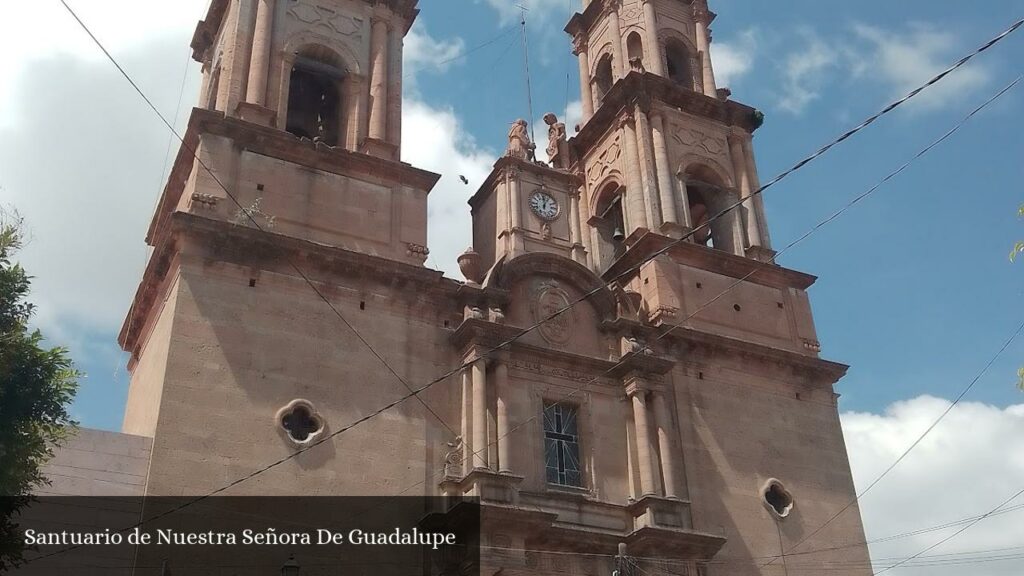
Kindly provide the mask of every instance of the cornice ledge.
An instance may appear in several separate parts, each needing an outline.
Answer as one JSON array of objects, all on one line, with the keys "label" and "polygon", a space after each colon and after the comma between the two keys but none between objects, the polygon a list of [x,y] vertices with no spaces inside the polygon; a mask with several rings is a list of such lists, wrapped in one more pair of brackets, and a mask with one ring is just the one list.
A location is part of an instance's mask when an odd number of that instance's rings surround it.
[{"label": "cornice ledge", "polygon": [[734,355],[769,361],[781,366],[805,373],[822,385],[834,386],[847,372],[850,366],[839,363],[765,345],[710,333],[683,326],[674,326],[668,335],[691,348],[714,350],[723,350]]}]

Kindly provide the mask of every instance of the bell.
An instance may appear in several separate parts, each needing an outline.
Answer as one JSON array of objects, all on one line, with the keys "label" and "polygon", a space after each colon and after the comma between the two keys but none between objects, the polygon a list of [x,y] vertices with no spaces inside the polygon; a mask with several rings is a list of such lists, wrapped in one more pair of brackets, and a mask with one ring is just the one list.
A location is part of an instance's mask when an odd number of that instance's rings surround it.
[{"label": "bell", "polygon": [[616,227],[613,233],[612,239],[616,242],[621,242],[625,240],[625,236],[624,232],[620,227]]}]

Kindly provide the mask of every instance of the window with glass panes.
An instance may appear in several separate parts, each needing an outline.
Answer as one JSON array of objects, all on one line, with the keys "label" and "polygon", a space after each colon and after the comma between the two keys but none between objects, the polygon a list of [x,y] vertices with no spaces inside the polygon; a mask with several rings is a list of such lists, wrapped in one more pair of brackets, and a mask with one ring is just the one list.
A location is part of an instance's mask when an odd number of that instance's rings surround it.
[{"label": "window with glass panes", "polygon": [[582,477],[580,460],[578,416],[578,407],[567,403],[546,402],[544,406],[544,417],[545,465],[547,482],[552,484],[576,487],[582,487]]}]

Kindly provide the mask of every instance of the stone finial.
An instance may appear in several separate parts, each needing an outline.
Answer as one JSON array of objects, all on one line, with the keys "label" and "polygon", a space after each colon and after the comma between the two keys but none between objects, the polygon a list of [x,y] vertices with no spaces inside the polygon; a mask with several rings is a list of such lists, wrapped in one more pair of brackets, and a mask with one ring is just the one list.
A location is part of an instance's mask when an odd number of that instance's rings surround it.
[{"label": "stone finial", "polygon": [[551,166],[555,168],[561,168],[563,169],[568,167],[568,150],[567,133],[565,124],[559,121],[555,114],[550,112],[544,115],[543,120],[549,126],[548,135],[548,145],[546,150]]},{"label": "stone finial", "polygon": [[457,262],[464,277],[471,282],[476,284],[480,284],[484,278],[484,272],[481,266],[481,258],[479,254],[474,251],[470,246],[465,252],[458,257]]},{"label": "stone finial", "polygon": [[509,140],[506,156],[513,157],[524,160],[532,160],[534,156],[536,147],[532,142],[529,134],[527,122],[522,119],[517,119],[512,125],[508,136]]}]

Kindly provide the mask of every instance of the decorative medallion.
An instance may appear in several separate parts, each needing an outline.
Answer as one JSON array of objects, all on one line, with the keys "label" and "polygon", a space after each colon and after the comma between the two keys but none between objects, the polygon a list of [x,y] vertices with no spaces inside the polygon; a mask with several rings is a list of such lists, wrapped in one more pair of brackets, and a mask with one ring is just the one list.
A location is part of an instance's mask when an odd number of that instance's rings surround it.
[{"label": "decorative medallion", "polygon": [[529,199],[529,205],[534,214],[543,220],[548,221],[552,221],[558,218],[561,209],[556,199],[548,193],[538,190],[531,195]]},{"label": "decorative medallion", "polygon": [[547,342],[554,345],[564,345],[570,341],[575,323],[575,316],[568,293],[559,286],[557,282],[549,280],[540,283],[535,290],[532,305],[534,319],[539,325],[538,331]]}]

